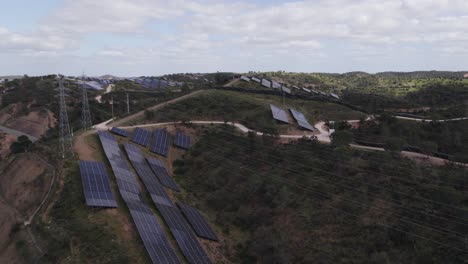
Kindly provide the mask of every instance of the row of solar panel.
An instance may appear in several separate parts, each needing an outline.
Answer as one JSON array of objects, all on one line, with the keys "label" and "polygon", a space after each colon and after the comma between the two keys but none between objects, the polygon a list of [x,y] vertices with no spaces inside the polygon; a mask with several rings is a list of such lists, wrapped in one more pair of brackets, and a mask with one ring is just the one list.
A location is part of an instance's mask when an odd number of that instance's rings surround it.
[{"label": "row of solar panel", "polygon": [[163,89],[167,87],[167,86],[174,87],[179,87],[183,86],[183,83],[181,82],[166,81],[166,80],[154,78],[138,78],[134,80],[137,84],[140,84],[143,88],[148,89]]},{"label": "row of solar panel", "polygon": [[[184,256],[185,256],[189,263],[210,263],[209,259],[196,238],[193,234],[189,226],[178,209],[174,205],[162,186],[157,177],[149,165],[148,161],[144,156],[140,149],[136,146],[128,143],[123,144],[129,159],[146,188],[161,215],[168,226]],[[150,161],[156,166],[160,168],[163,164],[154,160]]]},{"label": "row of solar panel", "polygon": [[[254,77],[241,76],[241,78],[240,79],[247,82],[254,81],[261,84],[263,86],[269,88],[280,89],[284,92],[289,94],[293,94],[292,93],[291,89],[281,84],[274,81],[270,81],[266,79],[261,79]],[[313,89],[303,88],[302,89],[298,87],[293,85],[292,87],[298,90],[301,90],[305,92],[310,93],[320,94],[326,96],[327,96],[327,94],[321,91],[317,91]],[[328,95],[334,98],[335,99],[339,100],[340,98],[337,94],[333,93],[329,93]]]},{"label": "row of solar panel", "polygon": [[120,194],[126,203],[128,207],[136,227],[146,249],[153,263],[180,263],[174,251],[168,241],[161,226],[148,206],[141,198],[139,186],[135,177],[128,166],[124,158],[116,140],[111,134],[99,131],[98,134],[105,153],[111,165],[113,171],[115,175]]},{"label": "row of solar panel", "polygon": [[[315,130],[311,124],[307,121],[303,113],[300,112],[294,109],[290,108],[289,110],[300,127],[308,130],[313,131]],[[285,111],[282,109],[272,104],[270,104],[271,111],[274,119],[285,123],[289,123],[288,117]]]},{"label": "row of solar panel", "polygon": [[[153,132],[153,136],[152,141],[150,147],[150,151],[157,154],[164,156],[168,156],[169,147],[170,135],[168,131],[163,129],[155,129]],[[147,130],[139,128],[136,128],[131,138],[131,141],[137,144],[147,147],[149,143],[151,136],[151,132]],[[174,141],[174,145],[179,148],[188,149],[190,148],[190,137],[177,130]]]},{"label": "row of solar panel", "polygon": [[108,177],[103,164],[98,162],[88,161],[79,161],[80,174],[86,203],[88,206],[99,207],[117,207],[117,204],[112,193]]}]

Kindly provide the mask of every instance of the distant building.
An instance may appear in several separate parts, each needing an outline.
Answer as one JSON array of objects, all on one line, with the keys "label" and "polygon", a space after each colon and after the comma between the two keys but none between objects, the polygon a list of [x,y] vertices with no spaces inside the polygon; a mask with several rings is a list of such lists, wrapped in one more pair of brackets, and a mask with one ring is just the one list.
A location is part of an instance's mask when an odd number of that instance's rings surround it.
[{"label": "distant building", "polygon": [[468,78],[468,73],[466,73],[465,75],[464,73],[464,78]]}]

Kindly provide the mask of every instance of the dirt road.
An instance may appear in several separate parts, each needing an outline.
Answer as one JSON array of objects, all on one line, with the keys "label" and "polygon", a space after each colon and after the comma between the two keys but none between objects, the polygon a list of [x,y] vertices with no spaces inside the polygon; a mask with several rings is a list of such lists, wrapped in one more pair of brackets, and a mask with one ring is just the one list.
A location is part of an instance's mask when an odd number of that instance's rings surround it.
[{"label": "dirt road", "polygon": [[158,104],[152,107],[150,107],[145,110],[143,110],[131,115],[123,118],[111,123],[110,125],[113,126],[118,126],[124,124],[129,121],[140,117],[143,117],[145,111],[148,110],[156,110],[170,104],[183,100],[187,99],[191,97],[196,96],[204,92],[203,90],[199,90],[174,99],[168,101],[160,104]]}]

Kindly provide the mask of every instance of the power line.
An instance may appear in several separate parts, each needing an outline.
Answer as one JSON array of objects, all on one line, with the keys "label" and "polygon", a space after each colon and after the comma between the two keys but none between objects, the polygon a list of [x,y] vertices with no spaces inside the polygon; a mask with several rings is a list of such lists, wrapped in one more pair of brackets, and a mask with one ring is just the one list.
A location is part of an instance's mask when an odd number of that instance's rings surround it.
[{"label": "power line", "polygon": [[[436,203],[448,207],[458,210],[467,211],[466,209],[461,208],[429,199],[421,197],[417,197],[411,196],[409,194],[401,192],[396,192],[406,196],[412,199],[416,199]],[[321,172],[332,176],[336,176],[336,175],[328,171],[321,169],[317,168],[313,168],[309,166],[304,166],[303,164],[293,163],[299,166],[312,170]],[[380,186],[374,184],[362,183],[369,186],[375,188],[379,188],[386,191],[395,192],[395,190],[389,190]],[[270,165],[276,167],[278,166],[278,164],[274,164],[270,162],[263,160],[257,158],[256,160]],[[440,213],[447,216],[460,219],[467,222],[468,219],[463,218],[443,213]],[[422,213],[426,215],[443,219],[447,219],[445,217],[437,216],[433,214],[427,213]],[[232,151],[232,149],[227,149],[217,145],[207,144],[209,145],[226,150]],[[402,208],[406,208],[404,206],[399,204],[390,202],[383,200],[384,201],[392,204]],[[340,183],[342,184],[335,184],[341,186],[344,188],[353,188],[353,187]],[[297,173],[297,171],[291,169],[281,168],[293,173]],[[325,178],[319,177],[322,181],[325,180],[325,181],[329,180]],[[460,224],[468,225],[468,224],[460,222],[456,222]],[[233,140],[233,137],[229,137],[229,140]],[[395,202],[400,202],[393,199],[390,199]],[[414,209],[406,209],[408,210],[415,211]],[[287,150],[286,153],[291,154]],[[363,192],[362,190],[358,190],[359,192]],[[393,176],[387,175],[391,178]],[[345,178],[344,178],[344,180],[350,180]],[[223,146],[227,146],[224,143]],[[307,175],[301,174],[305,176]],[[240,153],[235,152],[238,154]]]},{"label": "power line", "polygon": [[[280,182],[284,183],[303,190],[307,192],[313,192],[327,198],[332,198],[359,205],[363,208],[367,207],[368,205],[340,197],[334,194],[325,193],[322,191],[318,191],[311,189],[311,186],[303,185],[299,184],[294,181],[289,181],[286,179],[281,178],[277,176],[273,176],[263,173],[264,176],[274,178]],[[460,251],[464,252],[468,252],[468,251],[462,248],[458,247],[454,247],[450,245],[443,243],[437,241],[417,234],[400,229],[396,228],[383,224],[377,220],[375,223],[382,226],[401,232],[406,233],[437,244]],[[233,166],[239,167],[239,166],[254,173],[249,175],[237,174],[250,180],[250,176],[260,176],[259,179],[261,179],[261,174],[256,171],[252,169],[243,167],[243,164],[224,157],[220,157],[219,155],[212,155],[210,156],[219,159],[209,164],[220,167],[219,166],[221,160],[224,164],[226,160],[228,160],[236,165]],[[348,212],[339,208],[326,204],[324,206],[336,209],[345,213],[352,216],[359,217],[359,216]],[[422,226],[427,229],[443,234],[461,239],[461,237],[447,234],[438,230],[432,229],[428,227]],[[412,223],[418,226],[422,225],[413,222],[404,220],[403,222]],[[370,219],[375,220],[375,219],[369,216]],[[403,219],[399,219],[400,221]]]}]

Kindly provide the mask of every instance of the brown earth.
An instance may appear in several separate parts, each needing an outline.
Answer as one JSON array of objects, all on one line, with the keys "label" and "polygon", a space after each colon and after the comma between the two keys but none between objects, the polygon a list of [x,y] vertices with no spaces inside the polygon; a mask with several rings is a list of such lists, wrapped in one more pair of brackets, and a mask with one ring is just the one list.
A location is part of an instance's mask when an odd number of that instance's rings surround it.
[{"label": "brown earth", "polygon": [[26,242],[26,247],[31,249],[30,238],[24,228],[25,227],[15,228],[18,225],[22,226],[23,221],[32,214],[47,192],[51,178],[46,172],[47,165],[35,154],[26,153],[17,155],[4,163],[0,172],[0,209],[0,263],[25,263],[21,250],[19,251],[15,243],[21,240]]},{"label": "brown earth", "polygon": [[21,114],[22,110],[25,106],[18,104],[12,104],[5,108],[0,111],[0,124],[33,136],[39,138],[50,128],[55,127],[57,121],[51,111],[43,108],[28,108],[31,106],[26,106],[29,112],[27,115]]},{"label": "brown earth", "polygon": [[4,160],[9,153],[10,155],[10,146],[12,143],[12,142],[16,141],[17,137],[14,135],[9,134],[1,132],[0,133],[0,161]]}]

